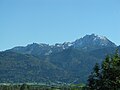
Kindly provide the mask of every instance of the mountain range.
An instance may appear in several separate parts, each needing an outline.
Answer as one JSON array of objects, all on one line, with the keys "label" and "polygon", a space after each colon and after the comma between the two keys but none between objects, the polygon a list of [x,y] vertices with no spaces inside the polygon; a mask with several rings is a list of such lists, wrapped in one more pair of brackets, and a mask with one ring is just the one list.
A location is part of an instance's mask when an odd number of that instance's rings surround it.
[{"label": "mountain range", "polygon": [[18,46],[11,49],[0,52],[0,82],[2,83],[6,82],[19,83],[31,82],[46,83],[70,83],[68,84],[77,83],[86,83],[88,77],[95,63],[100,63],[104,60],[105,56],[109,54],[112,55],[118,47],[119,51],[120,50],[120,46],[118,46],[114,43],[108,39],[104,36],[100,36],[93,34],[89,35],[86,35],[83,37],[72,42],[56,43],[55,45],[51,45],[42,43],[38,44],[38,43],[29,44],[26,46]]}]

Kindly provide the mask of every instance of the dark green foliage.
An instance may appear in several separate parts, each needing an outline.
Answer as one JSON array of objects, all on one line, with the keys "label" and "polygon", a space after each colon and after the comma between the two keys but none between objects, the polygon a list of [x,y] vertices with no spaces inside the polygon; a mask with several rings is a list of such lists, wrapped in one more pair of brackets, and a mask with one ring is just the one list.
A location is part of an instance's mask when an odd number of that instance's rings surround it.
[{"label": "dark green foliage", "polygon": [[28,90],[28,88],[27,84],[23,84],[20,88],[20,90]]},{"label": "dark green foliage", "polygon": [[[56,73],[59,75],[57,76],[62,75],[62,71],[54,65],[48,61],[45,61],[41,59],[39,59],[31,55],[17,54],[19,53],[9,52],[1,52],[0,55],[0,83],[14,83],[18,82],[16,83],[32,82],[41,82],[45,83],[48,80],[54,77],[54,74]],[[49,78],[46,77],[50,76],[49,77]]]},{"label": "dark green foliage", "polygon": [[96,64],[95,67],[93,70],[93,73],[89,76],[88,83],[89,88],[92,90],[118,90],[120,87],[120,57],[118,51],[117,49],[116,52],[112,57],[109,56],[108,55],[102,63],[102,65],[100,70],[100,72],[98,67]]},{"label": "dark green foliage", "polygon": [[97,62],[93,70],[93,71],[89,77],[88,81],[88,85],[91,90],[97,90],[101,87],[99,87],[100,81],[99,83],[100,75],[100,68],[98,63]]},{"label": "dark green foliage", "polygon": [[[38,57],[31,55],[21,54],[13,52],[0,52],[0,73],[1,71],[0,78],[0,82],[3,83],[19,83],[36,82],[40,83],[38,82],[44,83],[48,82],[49,84],[54,83],[60,83],[58,82],[65,83],[81,83],[87,81],[85,80],[88,76],[90,70],[91,72],[93,66],[97,60],[94,56],[94,58],[90,56],[89,55],[89,54],[82,51],[77,50],[73,49],[68,49],[66,50],[65,50],[56,54],[54,54],[44,57],[45,58]],[[87,55],[88,57],[84,56]]]},{"label": "dark green foliage", "polygon": [[[8,51],[0,52],[0,83],[20,83],[35,82],[50,83],[48,84],[55,83],[69,83],[73,84],[80,83],[86,83],[88,77],[95,63],[101,63],[103,60],[103,56],[107,54],[112,54],[115,50],[115,48],[112,48],[112,50],[111,47],[106,49],[106,48],[90,51],[79,50],[77,49],[72,48],[66,49],[58,53],[53,53],[49,55],[45,56],[36,56],[29,54],[22,54],[14,52]],[[119,49],[120,51],[120,48]]]},{"label": "dark green foliage", "polygon": [[31,85],[23,84],[21,85],[0,85],[0,90],[87,90],[87,88],[83,86],[79,85],[81,86],[77,85],[71,86],[72,85],[68,85],[54,86],[40,85],[33,85],[35,84]]}]

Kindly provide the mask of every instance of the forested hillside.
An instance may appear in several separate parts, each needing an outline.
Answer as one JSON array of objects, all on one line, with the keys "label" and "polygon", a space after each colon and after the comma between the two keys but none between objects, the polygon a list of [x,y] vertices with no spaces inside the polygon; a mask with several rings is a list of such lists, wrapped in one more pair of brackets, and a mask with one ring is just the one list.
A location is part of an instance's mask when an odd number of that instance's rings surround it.
[{"label": "forested hillside", "polygon": [[101,37],[97,35],[91,34],[93,35],[86,35],[85,37],[78,39],[73,42],[69,42],[61,44],[50,45],[33,43],[23,47],[23,46],[16,47],[2,52],[0,52],[0,83],[15,83],[32,82],[45,83],[54,84],[65,83],[69,84],[78,83],[86,83],[87,81],[88,76],[89,76],[91,71],[93,67],[96,63],[102,63],[106,55],[114,53],[117,47],[120,51],[120,47],[115,45],[115,44],[105,37]]}]

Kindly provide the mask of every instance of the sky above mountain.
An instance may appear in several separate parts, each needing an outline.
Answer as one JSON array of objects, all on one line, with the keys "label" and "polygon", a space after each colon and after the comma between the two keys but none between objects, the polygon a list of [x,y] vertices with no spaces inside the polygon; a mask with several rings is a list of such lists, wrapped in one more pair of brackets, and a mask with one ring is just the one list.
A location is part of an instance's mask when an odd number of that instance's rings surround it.
[{"label": "sky above mountain", "polygon": [[52,44],[59,43],[67,41],[74,41],[74,40],[82,37],[87,34],[95,33],[96,34],[105,36],[118,45],[120,45],[120,16],[120,0],[0,0],[0,50],[4,50],[15,46],[26,45],[30,43],[36,42],[37,43],[47,43]]}]

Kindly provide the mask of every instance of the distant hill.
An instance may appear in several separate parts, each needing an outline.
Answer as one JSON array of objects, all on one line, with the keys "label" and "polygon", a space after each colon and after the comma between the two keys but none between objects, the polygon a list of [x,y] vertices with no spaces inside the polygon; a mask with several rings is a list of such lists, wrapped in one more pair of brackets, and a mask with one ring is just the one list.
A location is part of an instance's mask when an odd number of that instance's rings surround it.
[{"label": "distant hill", "polygon": [[92,35],[87,35],[82,38],[76,40],[72,42],[66,42],[62,44],[48,45],[50,44],[38,44],[36,43],[30,44],[26,46],[21,46],[15,47],[11,49],[1,52],[0,53],[0,82],[28,82],[55,83],[85,83],[87,79],[87,78],[96,62],[101,63],[104,58],[107,54],[111,54],[115,52],[115,51],[117,47],[120,51],[120,46],[115,45],[114,43],[105,37],[96,35],[94,34],[90,34]]}]

